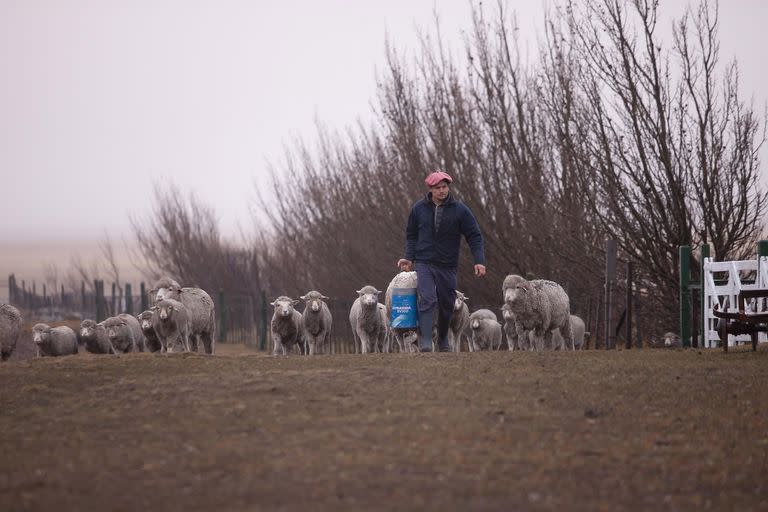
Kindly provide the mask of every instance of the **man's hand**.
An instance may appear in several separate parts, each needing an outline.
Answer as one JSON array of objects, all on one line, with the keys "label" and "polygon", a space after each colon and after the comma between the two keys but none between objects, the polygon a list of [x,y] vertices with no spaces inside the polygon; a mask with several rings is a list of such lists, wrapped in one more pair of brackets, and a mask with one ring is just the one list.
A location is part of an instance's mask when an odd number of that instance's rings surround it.
[{"label": "man's hand", "polygon": [[397,263],[398,268],[402,271],[412,271],[413,267],[413,263],[409,260],[405,259],[399,259]]},{"label": "man's hand", "polygon": [[475,266],[474,264],[474,272],[477,277],[483,277],[486,273],[486,268],[485,266],[480,264],[476,264]]}]

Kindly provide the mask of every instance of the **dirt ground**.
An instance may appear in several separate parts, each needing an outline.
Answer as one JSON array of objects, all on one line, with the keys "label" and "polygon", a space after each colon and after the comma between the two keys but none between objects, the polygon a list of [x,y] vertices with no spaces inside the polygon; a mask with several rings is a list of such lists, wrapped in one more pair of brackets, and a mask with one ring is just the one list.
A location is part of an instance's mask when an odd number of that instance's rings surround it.
[{"label": "dirt ground", "polygon": [[533,353],[390,354],[269,357],[241,346],[219,345],[217,356],[133,354],[122,356],[83,355],[15,361],[0,365],[0,510],[177,510],[181,511],[310,510],[768,510],[768,345],[758,351],[634,350]]}]

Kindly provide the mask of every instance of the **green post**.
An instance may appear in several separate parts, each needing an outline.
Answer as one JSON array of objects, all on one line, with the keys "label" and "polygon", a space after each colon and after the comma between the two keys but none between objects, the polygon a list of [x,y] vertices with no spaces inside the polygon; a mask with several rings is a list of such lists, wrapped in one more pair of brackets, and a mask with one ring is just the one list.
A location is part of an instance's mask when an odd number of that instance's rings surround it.
[{"label": "green post", "polygon": [[691,246],[679,246],[679,257],[680,261],[679,265],[680,271],[679,281],[680,285],[680,334],[683,346],[686,347],[691,347],[691,329],[690,318],[691,314],[690,295],[690,268]]},{"label": "green post", "polygon": [[760,240],[762,241],[758,241],[757,247],[758,251],[758,256],[768,256],[768,240]]},{"label": "green post", "polygon": [[705,314],[706,303],[705,300],[705,284],[704,280],[705,278],[704,267],[705,259],[710,257],[710,244],[703,244],[700,250],[700,270],[699,274],[700,288],[699,292],[700,306],[700,318],[699,323],[700,327],[699,332],[699,342],[698,347],[700,348],[704,346],[704,341],[706,338],[707,333],[706,329],[707,329]]},{"label": "green post", "polygon": [[132,315],[134,314],[133,307],[132,291],[132,287],[130,283],[126,283],[125,288],[125,309],[126,313]]},{"label": "green post", "polygon": [[226,313],[224,292],[223,289],[220,289],[219,294],[219,309],[218,320],[219,328],[218,341],[222,343],[226,342]]},{"label": "green post", "polygon": [[141,303],[141,312],[145,311],[149,309],[148,304],[148,299],[144,281],[140,283]]},{"label": "green post", "polygon": [[267,347],[267,308],[268,304],[267,301],[266,292],[262,290],[261,293],[261,320],[260,324],[259,345],[259,350],[264,351]]}]

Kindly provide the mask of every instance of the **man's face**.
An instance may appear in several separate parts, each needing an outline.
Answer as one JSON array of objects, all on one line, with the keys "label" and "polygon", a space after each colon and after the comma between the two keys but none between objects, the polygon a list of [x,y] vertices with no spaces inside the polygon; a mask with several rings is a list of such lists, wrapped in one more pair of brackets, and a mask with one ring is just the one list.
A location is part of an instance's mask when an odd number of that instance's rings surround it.
[{"label": "man's face", "polygon": [[428,188],[432,194],[432,198],[440,202],[444,201],[447,197],[449,193],[449,186],[447,181],[443,180],[436,185]]}]

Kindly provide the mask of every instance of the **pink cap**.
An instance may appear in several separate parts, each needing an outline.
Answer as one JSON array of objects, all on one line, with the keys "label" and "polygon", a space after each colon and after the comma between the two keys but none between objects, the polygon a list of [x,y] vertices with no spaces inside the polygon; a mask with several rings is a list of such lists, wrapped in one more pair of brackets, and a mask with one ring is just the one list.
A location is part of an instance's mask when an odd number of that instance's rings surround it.
[{"label": "pink cap", "polygon": [[428,187],[432,187],[444,180],[450,183],[453,181],[450,175],[442,171],[437,170],[428,175],[426,179],[425,178],[425,183]]}]

